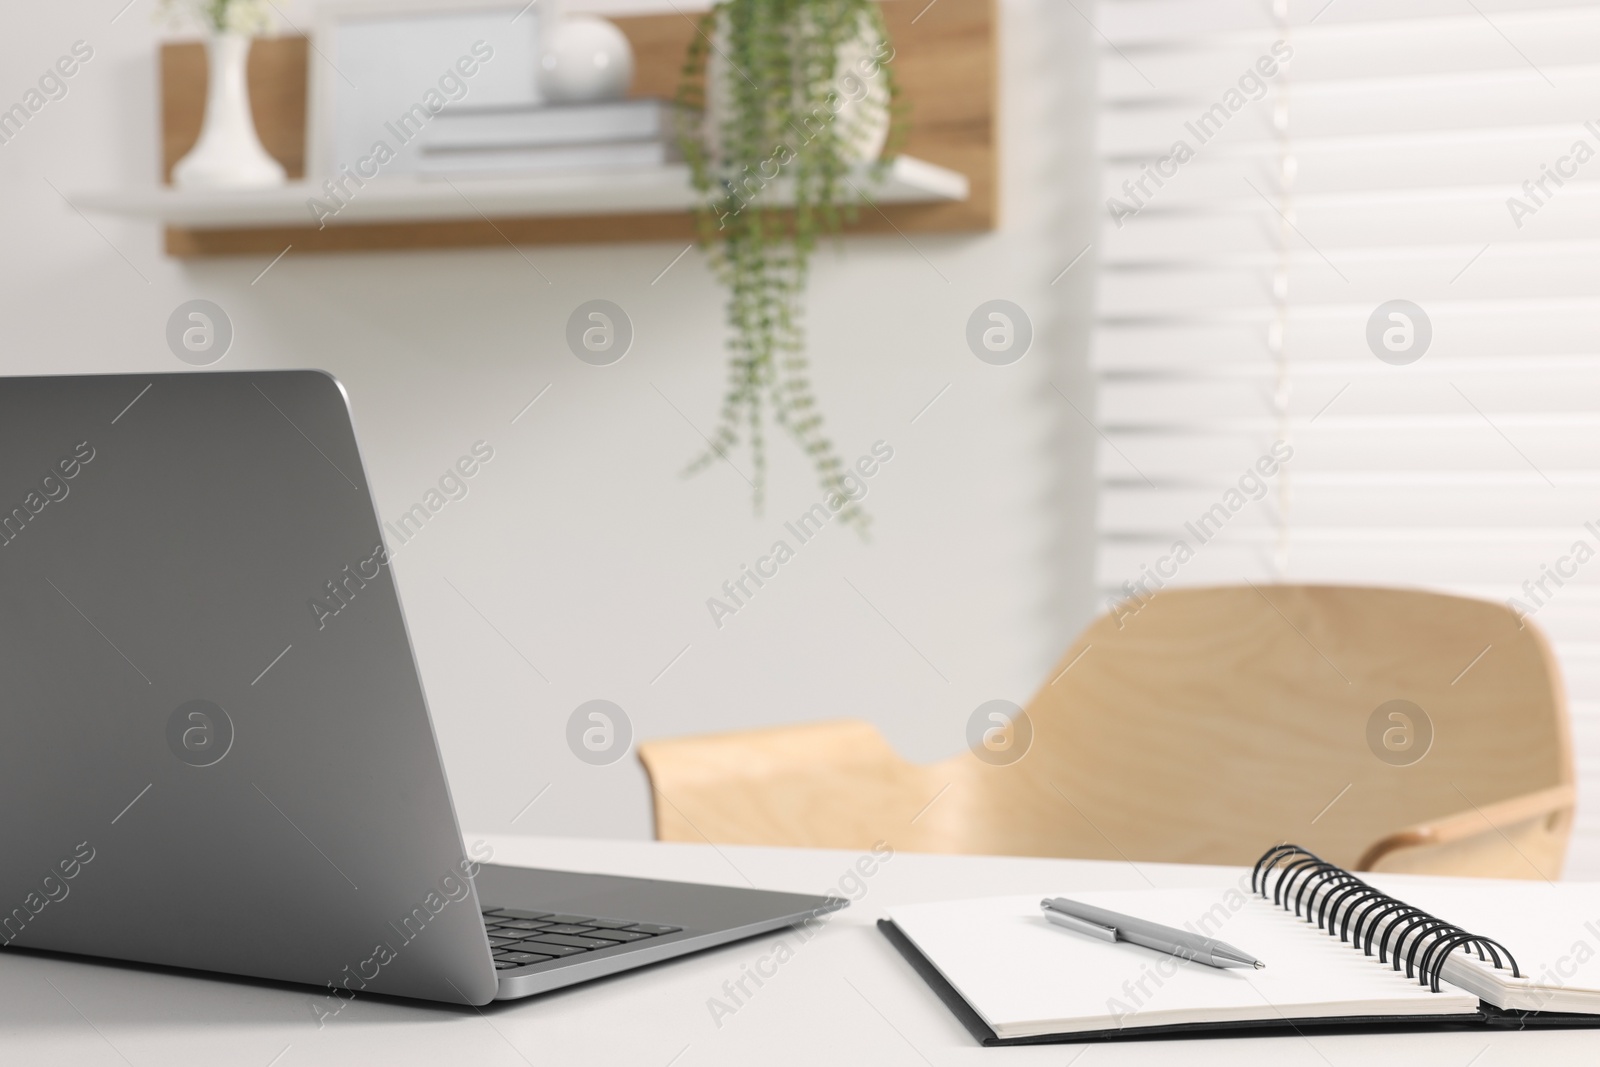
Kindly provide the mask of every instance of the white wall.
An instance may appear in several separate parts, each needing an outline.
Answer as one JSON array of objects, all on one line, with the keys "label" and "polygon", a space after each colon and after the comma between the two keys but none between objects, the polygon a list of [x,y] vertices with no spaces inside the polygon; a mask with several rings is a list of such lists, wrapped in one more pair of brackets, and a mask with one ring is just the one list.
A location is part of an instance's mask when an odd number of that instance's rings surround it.
[{"label": "white wall", "polygon": [[[523,249],[549,285],[511,248],[386,255],[289,255],[254,283],[270,257],[179,262],[163,256],[156,227],[76,214],[54,191],[151,181],[157,166],[153,0],[139,0],[113,23],[125,0],[72,4],[9,3],[0,18],[0,106],[9,106],[74,40],[88,40],[96,55],[11,143],[0,146],[0,373],[183,371],[163,342],[164,321],[181,301],[204,296],[227,309],[238,335],[220,369],[323,366],[346,382],[383,515],[396,518],[480,437],[498,452],[461,502],[449,505],[399,556],[397,571],[463,824],[477,830],[620,836],[649,834],[648,791],[635,759],[593,769],[567,751],[564,724],[577,704],[599,696],[621,704],[643,738],[844,716],[871,718],[906,756],[927,761],[957,752],[970,711],[996,696],[1023,702],[1092,611],[1093,431],[1060,396],[1091,411],[1085,359],[1093,254],[1050,284],[1093,235],[1092,30],[1072,6],[1048,0],[1002,0],[1003,226],[991,235],[851,239],[819,255],[809,300],[812,358],[832,437],[848,459],[887,439],[896,456],[871,483],[872,543],[830,527],[718,631],[704,603],[819,496],[811,473],[786,441],[774,441],[768,514],[752,516],[748,486],[725,465],[684,481],[685,464],[714,424],[723,378],[721,295],[697,250],[652,286],[681,244]],[[580,364],[561,340],[570,310],[595,296],[621,303],[638,330],[632,353],[609,369]],[[1038,330],[1032,353],[1008,369],[983,365],[965,348],[964,323],[977,304],[997,296],[1024,306]],[[454,584],[549,681],[542,680],[446,582]],[[515,426],[509,420],[548,383],[551,389]],[[309,3],[282,6],[303,24]]]}]

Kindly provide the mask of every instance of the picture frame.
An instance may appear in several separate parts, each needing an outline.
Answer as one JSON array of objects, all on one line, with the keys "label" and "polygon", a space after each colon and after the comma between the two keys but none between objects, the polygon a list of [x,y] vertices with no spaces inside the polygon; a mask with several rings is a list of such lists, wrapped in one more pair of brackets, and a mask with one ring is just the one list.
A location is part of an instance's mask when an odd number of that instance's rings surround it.
[{"label": "picture frame", "polygon": [[417,135],[434,114],[456,102],[471,101],[473,106],[529,106],[541,102],[537,82],[539,29],[557,18],[557,0],[323,0],[318,4],[311,43],[305,177],[314,185],[355,171],[369,179],[375,175],[415,177],[418,162]]}]

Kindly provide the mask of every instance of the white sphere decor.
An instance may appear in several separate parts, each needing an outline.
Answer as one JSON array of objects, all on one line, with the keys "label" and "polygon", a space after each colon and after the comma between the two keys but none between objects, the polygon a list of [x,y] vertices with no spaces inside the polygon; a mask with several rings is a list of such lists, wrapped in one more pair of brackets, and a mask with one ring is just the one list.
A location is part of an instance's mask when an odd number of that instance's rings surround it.
[{"label": "white sphere decor", "polygon": [[627,37],[610,21],[596,16],[574,15],[561,18],[542,36],[537,84],[542,96],[551,103],[576,103],[623,99],[631,85],[634,69],[633,51]]}]

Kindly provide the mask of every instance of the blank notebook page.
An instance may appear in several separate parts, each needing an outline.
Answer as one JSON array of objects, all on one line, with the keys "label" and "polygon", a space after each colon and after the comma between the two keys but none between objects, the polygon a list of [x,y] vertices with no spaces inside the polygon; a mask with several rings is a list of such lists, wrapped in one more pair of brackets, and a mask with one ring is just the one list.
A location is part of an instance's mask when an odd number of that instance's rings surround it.
[{"label": "blank notebook page", "polygon": [[1437,994],[1266,900],[1216,889],[1072,893],[1072,899],[1179,928],[1210,918],[1203,932],[1262,959],[1266,969],[1218,969],[1126,943],[1109,943],[1057,927],[1042,917],[1039,895],[921,904],[889,909],[889,917],[1000,1038],[1025,1037],[1137,1027],[1340,1017],[1457,1015],[1478,1011],[1479,997],[1450,986]]}]

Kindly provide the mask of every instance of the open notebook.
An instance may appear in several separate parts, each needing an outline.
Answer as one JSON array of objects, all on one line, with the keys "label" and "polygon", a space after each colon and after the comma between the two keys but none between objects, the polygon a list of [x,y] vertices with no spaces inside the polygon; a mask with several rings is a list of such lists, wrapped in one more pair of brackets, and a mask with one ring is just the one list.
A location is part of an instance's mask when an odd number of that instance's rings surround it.
[{"label": "open notebook", "polygon": [[1217,969],[1126,943],[1107,943],[1060,929],[1043,919],[1039,894],[895,907],[879,926],[982,1044],[1070,1041],[1192,1032],[1303,1030],[1350,1026],[1600,1026],[1600,886],[1408,877],[1356,877],[1305,852],[1277,850],[1230,889],[1164,889],[1071,893],[1072,899],[1220,939],[1263,960],[1264,970]]}]

